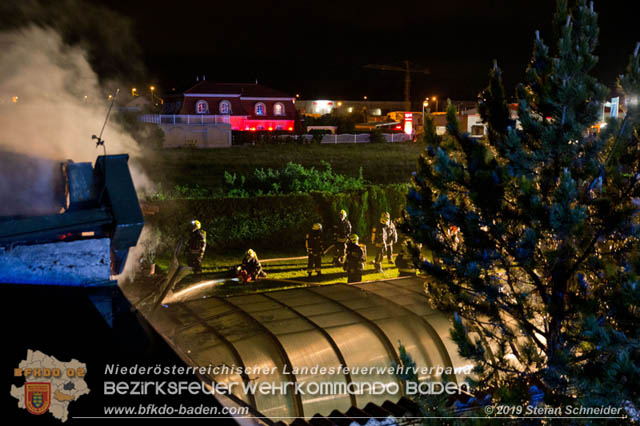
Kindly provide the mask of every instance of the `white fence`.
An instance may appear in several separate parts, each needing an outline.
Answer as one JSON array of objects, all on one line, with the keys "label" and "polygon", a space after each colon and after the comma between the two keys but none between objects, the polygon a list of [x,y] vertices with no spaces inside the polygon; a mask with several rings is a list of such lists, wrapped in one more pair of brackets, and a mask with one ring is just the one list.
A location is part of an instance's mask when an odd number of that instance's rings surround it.
[{"label": "white fence", "polygon": [[[366,133],[362,133],[360,134],[337,134],[333,135],[331,134],[323,135],[321,142],[323,144],[357,143],[370,143],[370,134]],[[399,142],[410,141],[412,140],[412,136],[405,133],[382,133],[387,142]]]},{"label": "white fence", "polygon": [[383,135],[387,141],[388,142],[399,142],[412,141],[413,139],[414,138],[410,135],[405,133],[384,133]]},{"label": "white fence", "polygon": [[[322,135],[321,144],[334,144],[357,143],[370,143],[370,134],[366,133],[361,133],[359,134],[330,134]],[[383,133],[382,135],[387,142],[400,142],[413,141],[412,136],[402,133]],[[283,135],[278,135],[276,138],[286,140],[286,139],[301,140],[307,143],[312,142],[314,135],[310,134],[294,135],[289,135],[285,134]]]},{"label": "white fence", "polygon": [[367,133],[363,133],[361,134],[326,134],[322,136],[321,144],[325,144],[350,143],[370,143],[370,135]]},{"label": "white fence", "polygon": [[138,121],[157,124],[200,124],[202,125],[207,124],[230,124],[229,115],[172,115],[150,114],[143,114],[138,116]]},{"label": "white fence", "polygon": [[[334,144],[357,143],[370,143],[370,133],[361,133],[359,134],[328,134],[322,135],[321,144]],[[412,136],[404,133],[383,133],[382,135],[387,142],[400,142],[413,141]],[[312,142],[314,135],[310,134],[294,135],[278,135],[277,138],[285,140],[286,139],[302,140],[306,143]]]}]

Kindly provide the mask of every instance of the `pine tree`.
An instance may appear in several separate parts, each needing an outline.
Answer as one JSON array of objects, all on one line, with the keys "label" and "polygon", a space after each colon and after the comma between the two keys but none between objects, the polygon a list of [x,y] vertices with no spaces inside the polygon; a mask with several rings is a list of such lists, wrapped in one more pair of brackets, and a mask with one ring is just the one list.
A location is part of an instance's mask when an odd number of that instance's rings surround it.
[{"label": "pine tree", "polygon": [[[548,46],[536,32],[532,58],[523,83],[516,88],[518,122],[510,117],[500,70],[496,64],[490,72],[490,85],[480,94],[479,111],[488,128],[488,137],[481,141],[460,130],[453,107],[449,106],[447,131],[449,142],[427,147],[421,156],[407,200],[404,231],[433,251],[433,261],[417,261],[428,277],[425,291],[434,308],[454,313],[452,335],[462,355],[476,362],[474,385],[479,389],[493,391],[495,399],[504,402],[527,402],[531,385],[544,390],[547,404],[621,405],[626,401],[640,408],[640,267],[638,214],[640,206],[640,108],[631,102],[623,119],[610,119],[597,134],[591,130],[601,115],[607,90],[591,73],[598,60],[594,53],[598,37],[597,14],[583,0],[570,10],[566,1],[559,0],[554,20],[554,48]],[[627,97],[640,94],[640,69],[637,47],[625,75],[618,80]]]},{"label": "pine tree", "polygon": [[424,131],[422,140],[426,145],[431,146],[438,146],[440,142],[441,138],[436,132],[436,128],[434,120],[430,113],[426,112],[423,119],[424,122],[423,127]]}]

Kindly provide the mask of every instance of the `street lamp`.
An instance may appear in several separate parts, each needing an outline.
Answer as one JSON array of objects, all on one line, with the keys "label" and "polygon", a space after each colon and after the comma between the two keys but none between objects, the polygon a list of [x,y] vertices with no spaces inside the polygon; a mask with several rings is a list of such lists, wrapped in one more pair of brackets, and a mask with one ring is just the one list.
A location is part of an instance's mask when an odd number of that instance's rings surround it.
[{"label": "street lamp", "polygon": [[152,105],[154,102],[154,96],[155,86],[152,85],[148,88],[150,88],[151,99]]},{"label": "street lamp", "polygon": [[426,107],[428,112],[428,109],[429,103],[428,99],[425,99],[422,104],[422,118],[423,124],[422,122],[423,130],[424,132],[426,120],[425,117],[425,109]]},{"label": "street lamp", "polygon": [[135,87],[131,89],[131,91],[132,97],[137,96],[136,91],[137,93],[137,89]]},{"label": "street lamp", "polygon": [[435,113],[436,112],[438,112],[438,100],[436,96],[433,96],[432,99],[432,101],[436,103]]}]

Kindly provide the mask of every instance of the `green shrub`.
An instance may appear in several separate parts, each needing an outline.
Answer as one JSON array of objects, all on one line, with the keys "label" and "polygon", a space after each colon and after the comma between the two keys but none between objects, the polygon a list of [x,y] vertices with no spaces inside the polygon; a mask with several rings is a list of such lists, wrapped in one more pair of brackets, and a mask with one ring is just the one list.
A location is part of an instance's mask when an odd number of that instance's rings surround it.
[{"label": "green shrub", "polygon": [[364,188],[365,184],[361,168],[358,178],[350,177],[334,173],[329,163],[322,161],[321,164],[324,170],[320,170],[313,167],[307,168],[295,163],[289,162],[282,170],[268,169],[255,169],[252,175],[246,177],[242,175],[238,176],[225,171],[225,178],[224,193],[228,196],[253,196],[308,193],[312,191],[320,191],[332,193]]}]

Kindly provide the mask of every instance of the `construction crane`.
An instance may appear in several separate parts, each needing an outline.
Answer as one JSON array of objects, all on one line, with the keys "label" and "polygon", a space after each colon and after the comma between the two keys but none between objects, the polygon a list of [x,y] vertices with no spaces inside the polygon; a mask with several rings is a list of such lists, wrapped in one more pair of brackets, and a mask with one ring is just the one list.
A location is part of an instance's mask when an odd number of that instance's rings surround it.
[{"label": "construction crane", "polygon": [[404,59],[404,67],[389,65],[382,65],[370,64],[363,66],[366,68],[387,71],[399,71],[405,73],[405,111],[411,111],[410,91],[411,77],[411,73],[416,73],[429,74],[429,70],[425,68],[421,69],[412,67],[410,61]]}]

